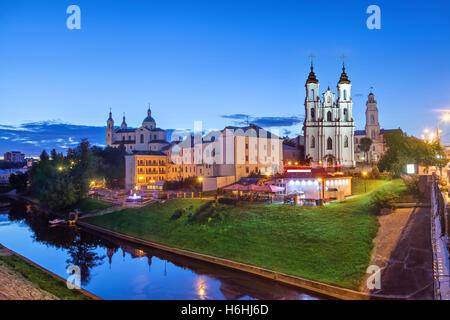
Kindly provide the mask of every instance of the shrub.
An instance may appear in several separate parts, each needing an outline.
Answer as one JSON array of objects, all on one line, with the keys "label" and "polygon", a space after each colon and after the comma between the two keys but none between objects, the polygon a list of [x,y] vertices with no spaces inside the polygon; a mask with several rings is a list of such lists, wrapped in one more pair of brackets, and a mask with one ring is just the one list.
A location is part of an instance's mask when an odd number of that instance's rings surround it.
[{"label": "shrub", "polygon": [[380,175],[380,173],[377,167],[375,167],[371,170],[370,177],[373,179],[378,179]]},{"label": "shrub", "polygon": [[394,209],[395,205],[399,198],[398,194],[395,193],[390,191],[381,190],[377,192],[376,192],[370,201],[369,205],[373,211],[377,214],[379,214],[382,208]]},{"label": "shrub", "polygon": [[419,186],[419,176],[417,175],[414,175],[410,176],[405,176],[404,181],[407,187],[409,193],[416,197],[420,197],[421,195],[420,189]]},{"label": "shrub", "polygon": [[181,217],[186,211],[186,209],[182,208],[178,209],[177,209],[172,216],[171,219],[175,220]]},{"label": "shrub", "polygon": [[235,205],[237,202],[237,200],[233,198],[219,198],[218,201],[220,204]]}]

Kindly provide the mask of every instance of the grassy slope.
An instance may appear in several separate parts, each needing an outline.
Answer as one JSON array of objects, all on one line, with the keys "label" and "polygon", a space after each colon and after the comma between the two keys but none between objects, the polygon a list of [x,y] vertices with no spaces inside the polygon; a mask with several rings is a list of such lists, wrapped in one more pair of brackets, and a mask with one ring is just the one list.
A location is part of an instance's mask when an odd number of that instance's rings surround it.
[{"label": "grassy slope", "polygon": [[74,208],[79,209],[81,212],[86,213],[94,212],[95,211],[105,209],[111,206],[111,204],[105,201],[88,198],[84,198],[75,205]]},{"label": "grassy slope", "polygon": [[10,256],[0,256],[0,262],[7,266],[11,270],[28,280],[41,289],[52,294],[57,297],[64,300],[90,300],[90,298],[76,290],[71,290],[67,288],[66,283],[52,276],[17,256],[14,255]]},{"label": "grassy slope", "polygon": [[[128,209],[101,216],[89,218],[87,222],[144,239],[162,243],[172,246],[243,262],[306,278],[353,289],[357,289],[369,263],[372,247],[372,240],[376,235],[378,227],[377,217],[366,209],[370,196],[365,195],[344,202],[331,204],[324,207],[299,207],[275,204],[241,203],[236,206],[218,205],[217,210],[225,216],[225,220],[208,222],[202,224],[189,222],[187,216],[189,212],[194,213],[207,200],[171,200],[163,204],[157,204],[138,209]],[[397,188],[402,185],[401,181],[379,181],[370,184],[372,188],[380,187]],[[180,208],[189,209],[182,217],[176,220],[171,219],[173,213]]]}]

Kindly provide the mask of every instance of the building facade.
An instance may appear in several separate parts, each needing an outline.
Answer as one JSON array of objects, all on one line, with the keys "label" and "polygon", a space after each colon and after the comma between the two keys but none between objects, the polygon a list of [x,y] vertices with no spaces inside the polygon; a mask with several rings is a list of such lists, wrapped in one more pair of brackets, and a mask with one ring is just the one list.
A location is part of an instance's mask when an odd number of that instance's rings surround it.
[{"label": "building facade", "polygon": [[18,151],[9,151],[11,152],[6,152],[4,155],[4,161],[15,162],[25,162],[25,154],[22,153]]},{"label": "building facade", "polygon": [[154,152],[158,152],[163,150],[171,144],[167,140],[167,134],[165,130],[156,127],[156,122],[152,116],[150,106],[147,111],[147,117],[143,120],[142,125],[138,128],[128,128],[124,114],[123,119],[120,127],[115,127],[111,112],[109,113],[109,117],[107,121],[106,136],[106,147],[117,147],[123,144],[128,153],[145,151]]},{"label": "building facade", "polygon": [[335,94],[328,88],[322,95],[321,99],[319,95],[319,82],[314,72],[312,63],[311,70],[305,85],[306,89],[305,106],[305,118],[303,127],[304,133],[305,153],[305,157],[310,158],[313,163],[329,166],[355,167],[354,148],[354,121],[352,117],[352,112],[353,102],[351,96],[351,83],[345,71],[345,66],[343,66],[342,71],[337,87],[337,100]]},{"label": "building facade", "polygon": [[185,140],[174,142],[166,149],[159,151],[150,151],[136,152],[126,156],[126,188],[151,189],[161,181],[170,181],[202,176],[205,186],[214,185],[216,189],[222,187],[224,183],[228,185],[242,178],[254,174],[271,175],[283,172],[283,161],[282,140],[277,136],[255,125],[251,124],[245,127],[227,127],[220,131],[211,132],[195,142],[194,136],[188,136]]}]

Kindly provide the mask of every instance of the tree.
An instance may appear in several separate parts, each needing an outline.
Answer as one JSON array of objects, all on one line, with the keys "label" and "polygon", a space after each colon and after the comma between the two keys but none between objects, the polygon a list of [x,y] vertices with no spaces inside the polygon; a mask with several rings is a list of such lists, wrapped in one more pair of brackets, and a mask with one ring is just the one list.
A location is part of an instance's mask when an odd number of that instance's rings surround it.
[{"label": "tree", "polygon": [[438,141],[431,144],[417,138],[408,136],[399,130],[389,133],[384,136],[385,143],[388,149],[378,164],[379,171],[389,171],[393,172],[395,176],[399,176],[404,170],[407,163],[414,163],[427,167],[432,166],[436,166],[440,168],[444,167],[448,163],[444,150]]},{"label": "tree", "polygon": [[368,162],[368,153],[372,144],[372,140],[370,138],[364,137],[365,138],[361,138],[360,143],[360,149],[363,153],[364,152],[366,163]]},{"label": "tree", "polygon": [[28,177],[27,173],[18,172],[18,173],[10,175],[9,180],[10,185],[19,193],[23,193],[26,191],[28,184]]}]

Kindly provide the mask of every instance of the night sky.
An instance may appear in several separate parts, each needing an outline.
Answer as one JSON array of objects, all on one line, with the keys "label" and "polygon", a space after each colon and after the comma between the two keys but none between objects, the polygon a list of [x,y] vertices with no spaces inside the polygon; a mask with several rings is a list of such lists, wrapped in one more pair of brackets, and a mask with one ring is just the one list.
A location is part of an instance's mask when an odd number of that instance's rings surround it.
[{"label": "night sky", "polygon": [[[87,137],[95,144],[104,144],[104,127],[111,106],[116,125],[120,125],[124,111],[129,127],[138,127],[146,116],[147,104],[151,102],[153,115],[159,128],[192,130],[194,120],[202,120],[205,129],[220,129],[227,125],[242,124],[247,119],[269,129],[278,128],[282,134],[293,136],[300,133],[304,114],[305,82],[309,69],[309,53],[314,53],[315,70],[323,93],[329,85],[334,92],[341,72],[341,54],[346,56],[346,71],[352,83],[353,113],[357,129],[363,129],[365,122],[365,103],[371,86],[378,102],[381,126],[388,129],[400,127],[409,134],[419,136],[425,128],[434,128],[443,110],[450,109],[450,1],[444,1],[251,1],[116,1],[44,1],[0,0],[0,155],[9,150],[22,150],[28,155],[38,155],[41,149],[56,147],[60,150],[76,145],[81,137]],[[81,8],[81,30],[70,30],[66,28],[67,6],[75,4]],[[366,9],[373,3],[381,8],[381,30],[368,30]],[[444,142],[450,142],[450,125],[442,125]]]}]

